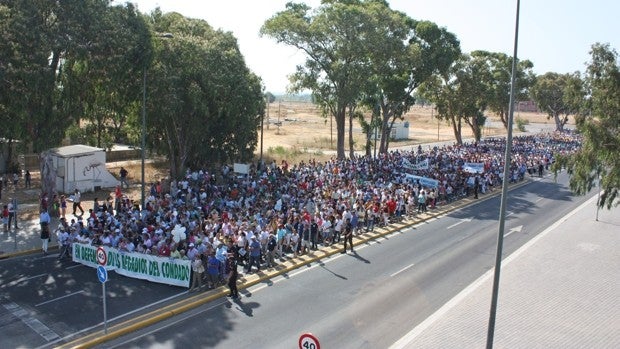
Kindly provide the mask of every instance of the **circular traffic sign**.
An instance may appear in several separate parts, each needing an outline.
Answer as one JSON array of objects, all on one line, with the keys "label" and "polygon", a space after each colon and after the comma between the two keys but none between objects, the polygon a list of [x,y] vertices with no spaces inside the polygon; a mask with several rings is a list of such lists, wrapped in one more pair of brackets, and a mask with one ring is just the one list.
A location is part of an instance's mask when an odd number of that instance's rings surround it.
[{"label": "circular traffic sign", "polygon": [[299,341],[299,348],[302,349],[320,349],[320,345],[317,337],[310,333],[305,333],[300,336]]},{"label": "circular traffic sign", "polygon": [[100,265],[105,266],[107,263],[107,255],[105,249],[102,247],[98,247],[96,253],[96,257],[97,261]]},{"label": "circular traffic sign", "polygon": [[97,274],[98,278],[101,283],[105,283],[107,281],[108,277],[108,275],[107,271],[104,266],[98,266],[97,269]]}]

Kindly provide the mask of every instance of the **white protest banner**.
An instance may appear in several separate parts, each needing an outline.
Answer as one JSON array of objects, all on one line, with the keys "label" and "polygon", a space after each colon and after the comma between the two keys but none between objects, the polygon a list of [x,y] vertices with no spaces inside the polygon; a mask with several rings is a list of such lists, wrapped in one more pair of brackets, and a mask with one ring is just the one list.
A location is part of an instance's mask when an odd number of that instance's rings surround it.
[{"label": "white protest banner", "polygon": [[402,166],[408,169],[416,171],[417,170],[425,170],[429,169],[429,163],[428,158],[422,161],[418,162],[414,164],[412,163],[408,160],[404,158],[402,160]]},{"label": "white protest banner", "polygon": [[423,187],[436,188],[439,186],[439,181],[427,177],[423,177],[409,174],[405,174],[406,178],[407,181],[413,183],[420,181],[419,182]]},{"label": "white protest banner", "polygon": [[[104,246],[107,256],[106,270],[113,270],[117,273],[129,277],[143,279],[155,282],[184,287],[190,287],[191,263],[189,260],[172,259],[165,257],[159,257],[140,253],[122,252],[114,248]],[[98,266],[96,255],[97,247],[85,244],[73,243],[73,261],[95,268]]]},{"label": "white protest banner", "polygon": [[463,171],[470,173],[483,173],[484,171],[484,163],[464,163],[463,167]]}]

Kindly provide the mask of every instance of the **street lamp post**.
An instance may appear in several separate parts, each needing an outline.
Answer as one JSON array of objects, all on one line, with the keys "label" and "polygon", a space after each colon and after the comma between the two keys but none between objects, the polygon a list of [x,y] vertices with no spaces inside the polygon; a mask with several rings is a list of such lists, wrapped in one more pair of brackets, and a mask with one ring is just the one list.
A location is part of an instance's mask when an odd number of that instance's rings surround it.
[{"label": "street lamp post", "polygon": [[[145,175],[146,135],[146,91],[147,87],[146,83],[147,79],[147,67],[146,64],[143,68],[142,100],[142,112],[141,135],[141,206],[141,210],[145,210]],[[164,38],[174,38],[173,34],[169,33],[162,33],[160,34],[156,34],[155,37]]]},{"label": "street lamp post", "polygon": [[145,209],[145,157],[146,127],[146,74],[147,76],[146,65],[143,69],[143,74],[142,113],[141,136],[141,210]]}]

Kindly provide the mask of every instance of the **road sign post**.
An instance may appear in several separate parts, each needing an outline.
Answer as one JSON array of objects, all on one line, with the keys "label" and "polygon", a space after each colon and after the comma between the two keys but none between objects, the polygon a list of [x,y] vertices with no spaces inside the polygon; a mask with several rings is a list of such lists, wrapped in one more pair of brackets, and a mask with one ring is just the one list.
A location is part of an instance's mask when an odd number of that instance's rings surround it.
[{"label": "road sign post", "polygon": [[108,277],[107,271],[104,266],[101,265],[97,267],[97,274],[98,278],[102,285],[103,310],[104,326],[104,334],[107,334],[107,315],[106,292],[106,284]]},{"label": "road sign post", "polygon": [[310,333],[305,333],[300,336],[299,341],[299,349],[320,349],[320,345],[317,337]]}]

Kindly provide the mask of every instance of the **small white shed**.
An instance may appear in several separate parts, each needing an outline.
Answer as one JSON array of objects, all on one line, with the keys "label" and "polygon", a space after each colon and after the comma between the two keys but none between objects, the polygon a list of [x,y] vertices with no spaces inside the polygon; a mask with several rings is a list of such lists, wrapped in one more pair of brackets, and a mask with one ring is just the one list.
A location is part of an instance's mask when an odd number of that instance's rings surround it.
[{"label": "small white shed", "polygon": [[390,131],[390,138],[394,140],[405,140],[409,138],[409,122],[405,121],[406,122],[395,122],[392,127]]},{"label": "small white shed", "polygon": [[106,164],[106,154],[104,149],[83,145],[72,145],[50,149],[49,153],[52,159],[52,164],[56,177],[56,189],[60,192],[70,194],[77,188],[81,191],[93,191],[97,188],[114,187],[120,183],[114,176],[107,171]]}]

